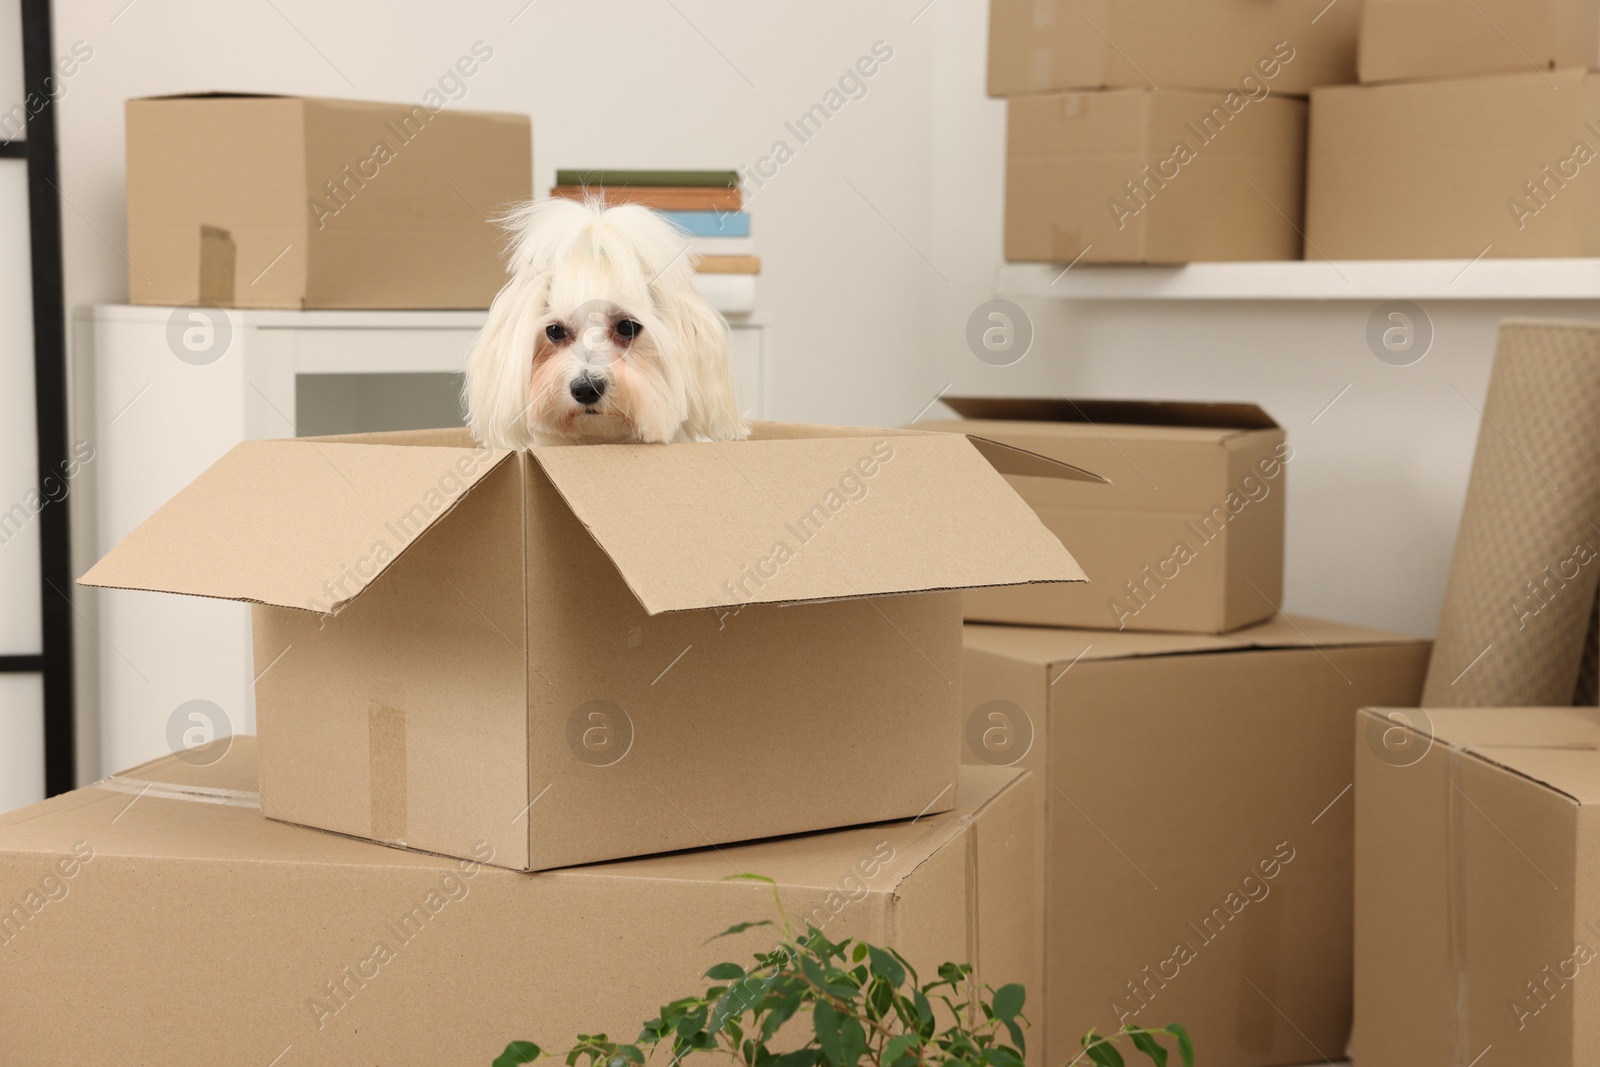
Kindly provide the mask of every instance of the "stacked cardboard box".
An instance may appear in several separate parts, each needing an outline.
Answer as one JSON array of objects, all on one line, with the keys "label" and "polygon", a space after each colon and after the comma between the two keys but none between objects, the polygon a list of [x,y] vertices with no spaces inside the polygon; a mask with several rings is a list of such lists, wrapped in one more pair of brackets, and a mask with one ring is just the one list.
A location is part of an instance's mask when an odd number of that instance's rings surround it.
[{"label": "stacked cardboard box", "polygon": [[967,594],[964,757],[969,763],[1028,767],[1043,781],[1036,795],[1044,830],[1036,891],[1045,925],[1044,995],[1048,1062],[1071,1060],[1079,1033],[1179,1022],[1189,1028],[1206,1061],[1248,1067],[1315,1062],[1342,1054],[1351,1023],[1353,833],[1351,719],[1361,706],[1420,696],[1430,648],[1420,639],[1281,613],[1285,484],[1295,453],[1271,418],[1253,405],[970,399],[950,401],[964,421],[943,423],[1047,455],[1101,465],[1110,485],[1051,486],[1021,474],[1010,479],[1051,528],[1078,545],[1089,583],[1068,590],[997,590]]},{"label": "stacked cardboard box", "polygon": [[416,105],[224,93],[193,94],[130,100],[126,106],[129,301],[140,304],[265,308],[486,308],[503,283],[502,236],[488,219],[532,194],[531,124],[527,116],[459,110],[452,105],[493,49],[481,43],[451,74],[460,94],[429,93]]},{"label": "stacked cardboard box", "polygon": [[1596,116],[1600,114],[1600,5],[1591,0],[1367,0],[1362,18],[1359,86],[1317,89],[1313,94],[1308,167],[1307,252],[1338,259],[1600,256],[1600,193],[1586,171],[1600,153]]},{"label": "stacked cardboard box", "polygon": [[1307,91],[1318,85],[1350,81],[1354,77],[1357,4],[1300,0],[1115,0],[1086,7],[1070,0],[996,0],[991,6],[988,92],[1008,99],[1005,255],[1008,260],[1102,263],[1180,263],[1195,260],[1296,259],[1301,253]]},{"label": "stacked cardboard box", "polygon": [[[244,1056],[270,1063],[292,1045],[296,1062],[487,1062],[514,1037],[555,1044],[599,1029],[624,1036],[658,1005],[695,987],[711,956],[763,948],[761,930],[707,948],[705,938],[738,921],[772,918],[770,896],[726,876],[748,871],[775,879],[790,914],[835,936],[862,936],[900,949],[918,966],[971,961],[984,982],[1039,984],[1041,941],[1034,898],[1038,806],[1025,773],[960,766],[961,588],[1083,579],[1071,556],[1003,479],[1005,470],[1096,481],[1092,474],[1004,444],[955,434],[765,424],[744,443],[489,450],[458,429],[242,443],[156,513],[85,576],[84,584],[230,598],[253,604],[259,736],[196,747],[0,820],[0,996],[23,1020],[5,1035],[20,1063],[62,1065],[104,1054],[204,1065]],[[197,1024],[193,1006],[210,998],[228,1009]]]}]

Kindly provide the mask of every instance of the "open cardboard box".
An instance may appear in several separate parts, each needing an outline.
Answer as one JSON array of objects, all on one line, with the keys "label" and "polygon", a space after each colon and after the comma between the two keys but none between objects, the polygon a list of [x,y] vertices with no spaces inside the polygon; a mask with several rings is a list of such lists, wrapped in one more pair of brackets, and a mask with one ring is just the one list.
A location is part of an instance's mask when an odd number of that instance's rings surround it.
[{"label": "open cardboard box", "polygon": [[[113,1062],[193,1067],[388,1064],[487,1065],[514,1038],[564,1049],[577,1033],[603,1032],[627,1041],[659,1006],[712,983],[702,977],[709,966],[774,949],[779,935],[768,926],[708,941],[737,922],[777,920],[771,886],[729,878],[736,871],[771,877],[791,921],[813,925],[831,939],[861,938],[900,950],[927,980],[944,961],[971,962],[978,982],[1039,988],[1040,918],[1029,905],[1035,858],[1034,778],[1013,769],[962,768],[954,810],[916,820],[531,875],[490,868],[488,846],[463,861],[410,853],[264,820],[257,808],[254,742],[239,737],[225,757],[207,768],[171,756],[0,818],[0,991],[7,1066],[48,1067]],[[716,773],[744,777],[737,766]]]},{"label": "open cardboard box", "polygon": [[952,434],[760,424],[749,442],[555,447],[516,453],[475,447],[465,429],[415,432],[241,443],[131,534],[83,578],[84,584],[226,598],[252,603],[263,809],[272,817],[425,851],[467,858],[485,840],[507,868],[539,869],[905,817],[949,809],[959,751],[961,589],[980,585],[1082,581],[1082,570],[995,469],[1077,480],[1096,476],[1021,450]]},{"label": "open cardboard box", "polygon": [[1070,542],[1089,579],[1088,584],[985,589],[964,594],[966,617],[971,621],[1149,631],[1222,633],[1271,618],[1282,599],[1286,466],[1293,457],[1284,432],[1268,414],[1254,404],[1038,398],[963,398],[944,400],[962,419],[924,421],[918,427],[970,433],[1106,474],[1111,483],[1095,485],[1021,475],[1010,478],[1013,486],[1058,537]]}]

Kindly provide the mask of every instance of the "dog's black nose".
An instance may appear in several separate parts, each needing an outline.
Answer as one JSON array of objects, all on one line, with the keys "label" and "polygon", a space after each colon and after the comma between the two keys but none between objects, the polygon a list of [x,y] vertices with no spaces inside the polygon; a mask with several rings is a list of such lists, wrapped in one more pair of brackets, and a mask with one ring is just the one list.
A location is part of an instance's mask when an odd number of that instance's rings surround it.
[{"label": "dog's black nose", "polygon": [[603,397],[605,390],[605,383],[603,379],[581,377],[573,380],[569,386],[571,394],[575,401],[586,407],[592,406]]}]

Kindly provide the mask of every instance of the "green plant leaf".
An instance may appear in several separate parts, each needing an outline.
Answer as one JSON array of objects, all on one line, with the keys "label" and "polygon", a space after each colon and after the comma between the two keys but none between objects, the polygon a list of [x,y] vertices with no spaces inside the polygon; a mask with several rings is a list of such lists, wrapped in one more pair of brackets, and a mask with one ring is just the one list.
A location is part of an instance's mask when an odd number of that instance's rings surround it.
[{"label": "green plant leaf", "polygon": [[797,992],[785,996],[769,1010],[762,1020],[760,1034],[763,1043],[770,1041],[776,1033],[794,1014],[801,1004],[801,994]]},{"label": "green plant leaf", "polygon": [[844,1054],[840,1014],[826,1001],[818,1001],[813,1010],[813,1021],[816,1038],[823,1055],[833,1067],[844,1067]]},{"label": "green plant leaf", "polygon": [[726,962],[715,965],[705,973],[705,977],[720,981],[730,981],[745,978],[745,972],[743,967],[735,963]]},{"label": "green plant leaf", "polygon": [[503,1053],[493,1061],[492,1067],[517,1067],[534,1062],[543,1055],[542,1049],[533,1043],[526,1041],[513,1041],[508,1045]]},{"label": "green plant leaf", "polygon": [[1002,1020],[1010,1020],[1016,1018],[1022,1011],[1026,997],[1025,989],[1021,984],[1012,983],[1004,985],[993,994],[992,1003],[995,1017]]},{"label": "green plant leaf", "polygon": [[884,1046],[880,1060],[882,1067],[896,1067],[901,1061],[914,1062],[917,1058],[917,1044],[916,1039],[913,1035],[901,1034],[890,1039]]},{"label": "green plant leaf", "polygon": [[1026,1043],[1023,1031],[1016,1019],[1004,1019],[1002,1021],[1018,1052],[1026,1056]]},{"label": "green plant leaf", "polygon": [[913,996],[914,1004],[917,1018],[919,1022],[918,1032],[925,1040],[933,1035],[935,1022],[932,1007],[926,995],[920,990],[915,990]]},{"label": "green plant leaf", "polygon": [[819,1050],[815,1048],[808,1048],[777,1056],[770,1061],[770,1067],[814,1067],[819,1058]]},{"label": "green plant leaf", "polygon": [[1168,1053],[1155,1039],[1149,1031],[1130,1026],[1124,1029],[1129,1034],[1132,1042],[1137,1049],[1152,1060],[1156,1067],[1166,1067],[1168,1057]]},{"label": "green plant leaf", "polygon": [[854,1067],[866,1052],[867,1043],[865,1031],[860,1020],[852,1015],[845,1015],[840,1019],[841,1050],[845,1067]]},{"label": "green plant leaf", "polygon": [[887,952],[875,946],[864,946],[870,959],[871,972],[875,975],[886,980],[894,987],[898,988],[906,980],[906,972],[899,962]]},{"label": "green plant leaf", "polygon": [[1179,1052],[1183,1067],[1194,1067],[1194,1049],[1192,1041],[1185,1028],[1174,1022],[1163,1029],[1178,1038]]},{"label": "green plant leaf", "polygon": [[1084,1037],[1085,1053],[1090,1061],[1102,1067],[1125,1067],[1124,1061],[1119,1051],[1110,1043],[1111,1039],[1094,1037],[1092,1035]]}]

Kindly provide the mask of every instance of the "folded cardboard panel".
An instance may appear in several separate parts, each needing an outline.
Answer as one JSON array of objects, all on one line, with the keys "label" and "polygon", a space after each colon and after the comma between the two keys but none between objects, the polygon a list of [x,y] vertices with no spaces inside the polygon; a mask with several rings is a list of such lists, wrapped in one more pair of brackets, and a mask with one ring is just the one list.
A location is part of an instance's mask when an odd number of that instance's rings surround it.
[{"label": "folded cardboard panel", "polygon": [[1600,5],[1591,0],[1364,0],[1360,27],[1359,72],[1363,83],[1466,76],[1600,66]]},{"label": "folded cardboard panel", "polygon": [[1600,155],[1600,75],[1576,71],[1536,72],[1455,80],[1319,89],[1312,96],[1307,180],[1306,257],[1349,259],[1600,256],[1600,183],[1592,182],[1591,165]]},{"label": "folded cardboard panel", "polygon": [[990,8],[988,91],[992,97],[1062,89],[1157,86],[1187,89],[1228,90],[1266,83],[1282,94],[1304,94],[1313,86],[1354,81],[1359,4],[1317,0],[1102,0],[1093,4],[1071,0],[994,0]]},{"label": "folded cardboard panel", "polygon": [[458,110],[440,100],[436,106],[234,94],[204,94],[130,100],[126,105],[129,290],[132,303],[174,305],[203,301],[221,306],[295,308],[485,308],[505,280],[500,258],[502,236],[485,218],[531,195],[531,127],[527,116]]},{"label": "folded cardboard panel", "polygon": [[1600,988],[1584,977],[1600,960],[1600,875],[1593,861],[1600,843],[1600,722],[1594,709],[1532,708],[1411,709],[1370,707],[1360,714],[1356,730],[1355,1028],[1350,1049],[1362,1067],[1411,1067],[1422,1064],[1469,1063],[1488,1049],[1504,1063],[1575,1067],[1592,1061]]},{"label": "folded cardboard panel", "polygon": [[448,861],[265,820],[257,808],[252,740],[240,737],[222,761],[202,769],[171,757],[0,819],[0,990],[8,1061],[42,1067],[107,1060],[212,1067],[220,1063],[488,1063],[514,1037],[561,1049],[580,1031],[630,1039],[659,1004],[704,989],[706,968],[771,948],[776,936],[765,927],[707,944],[707,938],[739,921],[776,919],[769,889],[728,875],[748,871],[774,878],[788,914],[836,939],[860,937],[899,948],[921,970],[951,959],[973,962],[981,982],[1038,984],[1040,934],[1025,893],[1034,876],[1036,819],[1030,779],[1014,771],[963,769],[953,811],[901,823],[533,875],[498,870],[487,841],[468,859]]},{"label": "folded cardboard panel", "polygon": [[1076,1036],[1087,1030],[1183,1023],[1207,1062],[1254,1067],[1332,1060],[1343,1051],[1350,1020],[1352,833],[1350,722],[1358,706],[1420,692],[1429,646],[1419,639],[1300,617],[1285,617],[1225,636],[1101,632],[977,625],[966,627],[966,760],[1029,767],[1039,777],[1048,853],[1038,891],[1046,922],[1047,1062],[1064,1064],[1076,1054]]},{"label": "folded cardboard panel", "polygon": [[[994,442],[979,448],[961,435],[761,425],[752,441],[721,444],[561,447],[514,454],[473,447],[464,429],[242,443],[132,533],[83,579],[84,583],[251,601],[264,808],[272,817],[430,852],[471,859],[477,841],[493,844],[496,865],[537,870],[944,811],[959,757],[960,589],[989,582],[1081,581],[1078,565],[991,464],[1090,479],[1080,470]],[[703,774],[704,766],[740,766],[738,780]],[[749,781],[786,781],[783,792],[749,791]],[[798,764],[829,767],[832,777],[793,775]]]},{"label": "folded cardboard panel", "polygon": [[1241,90],[1199,92],[1144,88],[1028,95],[1008,100],[1005,255],[1009,261],[1176,264],[1202,260],[1275,260],[1300,258],[1305,156],[1306,102],[1280,97],[1261,87],[1252,92]]},{"label": "folded cardboard panel", "polygon": [[1104,473],[1110,484],[1010,476],[1011,484],[1053,533],[1070,543],[1089,580],[1085,584],[972,590],[964,594],[964,615],[970,621],[1135,630],[1223,633],[1270,618],[1282,597],[1285,482],[1293,454],[1282,430],[1262,409],[1250,404],[1149,402],[1052,398],[947,398],[962,420],[920,422],[919,427],[967,432]]}]

